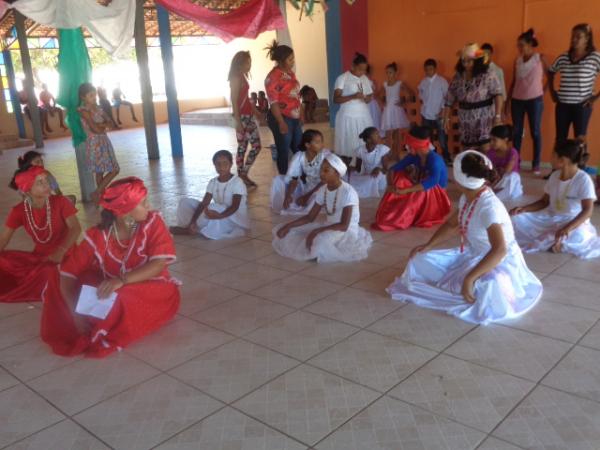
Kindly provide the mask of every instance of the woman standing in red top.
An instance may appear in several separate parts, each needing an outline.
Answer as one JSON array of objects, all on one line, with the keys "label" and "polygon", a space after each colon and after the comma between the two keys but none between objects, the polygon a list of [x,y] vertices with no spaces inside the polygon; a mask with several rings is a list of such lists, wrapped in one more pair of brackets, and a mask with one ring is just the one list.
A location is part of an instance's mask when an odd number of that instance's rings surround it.
[{"label": "woman standing in red top", "polygon": [[277,151],[277,166],[280,175],[285,175],[288,169],[289,151],[297,153],[302,137],[302,120],[303,114],[300,93],[300,85],[293,70],[295,62],[294,51],[288,46],[279,44],[274,40],[272,44],[268,49],[268,57],[277,64],[269,73],[265,80],[265,85],[267,96],[271,106],[267,116],[268,125],[273,134]]},{"label": "woman standing in red top", "polygon": [[[240,51],[235,54],[231,63],[228,79],[230,86],[233,115],[235,121],[236,135],[238,146],[236,160],[236,164],[239,177],[243,180],[247,187],[257,187],[256,183],[247,176],[250,169],[261,149],[261,142],[257,123],[255,119],[259,114],[254,105],[249,98],[249,87],[248,78],[251,67],[251,59],[250,52],[246,51]],[[244,158],[249,143],[251,148],[245,161]]]},{"label": "woman standing in red top", "polygon": [[[149,210],[146,198],[147,190],[142,181],[133,176],[113,182],[103,193],[100,204],[104,208],[102,212],[102,222],[97,226],[87,230],[84,241],[76,247],[60,267],[60,275],[54,271],[43,294],[43,308],[41,326],[41,338],[51,346],[54,353],[65,356],[71,356],[84,353],[88,356],[103,357],[158,329],[175,315],[179,305],[180,297],[178,282],[169,275],[167,265],[175,261],[175,249],[173,240],[159,212]],[[79,288],[83,285],[96,286],[99,298],[106,298],[116,291],[117,297],[108,315],[103,320],[81,315],[75,312]]]},{"label": "woman standing in red top", "polygon": [[[11,187],[20,191],[24,198],[22,202],[13,207],[0,234],[0,302],[20,302],[41,300],[41,294],[51,272],[56,270],[56,264],[60,263],[76,241],[81,231],[80,225],[75,215],[77,211],[71,202],[65,197],[51,194],[51,189],[45,169],[39,166],[31,166],[17,172],[11,183]],[[9,243],[15,231],[22,226],[36,245],[32,252],[12,250],[4,250]]]}]

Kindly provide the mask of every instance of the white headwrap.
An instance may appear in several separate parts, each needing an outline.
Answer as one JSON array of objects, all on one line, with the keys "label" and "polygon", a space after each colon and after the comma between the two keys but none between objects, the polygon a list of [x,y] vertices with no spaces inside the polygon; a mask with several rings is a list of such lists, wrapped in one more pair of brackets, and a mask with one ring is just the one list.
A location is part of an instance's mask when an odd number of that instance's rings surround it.
[{"label": "white headwrap", "polygon": [[484,185],[486,180],[482,178],[478,178],[466,175],[462,170],[462,161],[465,156],[469,154],[476,154],[482,157],[487,167],[491,169],[493,168],[493,164],[487,156],[475,150],[466,150],[458,155],[454,160],[453,165],[453,172],[455,181],[465,188],[473,190],[479,189]]},{"label": "white headwrap", "polygon": [[347,166],[346,165],[341,159],[341,158],[336,155],[332,153],[329,153],[325,158],[334,169],[339,173],[340,177],[342,177],[346,174],[347,170]]}]

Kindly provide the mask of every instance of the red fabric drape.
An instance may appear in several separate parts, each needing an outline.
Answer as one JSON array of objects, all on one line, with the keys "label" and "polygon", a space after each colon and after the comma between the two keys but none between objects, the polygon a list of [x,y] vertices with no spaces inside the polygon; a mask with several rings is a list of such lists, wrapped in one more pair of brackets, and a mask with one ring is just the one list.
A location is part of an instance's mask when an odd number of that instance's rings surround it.
[{"label": "red fabric drape", "polygon": [[226,42],[230,41],[235,38],[242,37],[254,39],[261,33],[265,31],[285,28],[286,24],[276,0],[252,0],[226,14],[219,14],[204,7],[193,3],[188,0],[156,0],[156,3],[161,5],[171,12],[192,21]]}]

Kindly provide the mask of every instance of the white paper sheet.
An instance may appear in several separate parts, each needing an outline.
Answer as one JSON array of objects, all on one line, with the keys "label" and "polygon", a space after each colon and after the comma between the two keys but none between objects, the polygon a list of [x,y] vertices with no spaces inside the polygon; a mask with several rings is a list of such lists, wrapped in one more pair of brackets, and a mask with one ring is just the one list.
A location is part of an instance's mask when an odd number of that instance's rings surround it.
[{"label": "white paper sheet", "polygon": [[114,303],[117,297],[117,293],[113,292],[107,299],[98,299],[97,290],[95,287],[87,285],[83,285],[81,291],[76,308],[76,312],[83,315],[89,315],[101,319],[105,319],[111,310]]}]

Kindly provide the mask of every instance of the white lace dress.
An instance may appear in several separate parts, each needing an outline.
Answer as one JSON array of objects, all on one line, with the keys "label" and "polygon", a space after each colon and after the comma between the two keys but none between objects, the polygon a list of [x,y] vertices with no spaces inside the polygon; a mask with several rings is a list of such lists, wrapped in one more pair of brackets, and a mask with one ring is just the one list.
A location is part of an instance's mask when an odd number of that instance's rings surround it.
[{"label": "white lace dress", "polygon": [[377,197],[381,197],[385,191],[387,184],[386,176],[381,172],[374,178],[371,174],[375,168],[382,168],[382,158],[389,153],[390,148],[382,144],[377,145],[370,153],[364,144],[357,149],[357,158],[362,160],[360,173],[352,173],[348,176],[349,182],[356,190],[360,198]]}]

